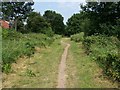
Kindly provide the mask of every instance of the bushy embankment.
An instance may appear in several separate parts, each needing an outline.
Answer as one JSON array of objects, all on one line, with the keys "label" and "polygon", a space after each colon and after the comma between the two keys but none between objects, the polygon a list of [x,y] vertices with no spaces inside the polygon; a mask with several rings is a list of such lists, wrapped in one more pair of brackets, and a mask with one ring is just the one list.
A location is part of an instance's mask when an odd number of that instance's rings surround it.
[{"label": "bushy embankment", "polygon": [[[86,53],[90,55],[92,58],[94,60],[99,64],[102,69],[103,67],[103,72],[114,80],[116,80],[120,82],[120,52],[119,54],[120,48],[120,41],[115,37],[109,37],[102,35],[98,35],[100,36],[89,36],[85,37],[82,41],[84,46],[86,50]],[[78,37],[77,35],[76,37]],[[75,39],[74,41],[76,41]]]},{"label": "bushy embankment", "polygon": [[10,67],[11,69],[10,64],[14,62],[15,62],[15,60],[21,56],[32,56],[30,55],[34,54],[36,45],[38,47],[45,47],[50,45],[54,40],[54,38],[52,37],[48,37],[47,35],[43,34],[34,34],[36,33],[22,34],[17,32],[13,30],[7,30],[3,29],[2,34],[2,54],[3,68],[2,70],[7,73],[10,72]]},{"label": "bushy embankment", "polygon": [[71,40],[77,42],[83,41],[84,39],[84,32],[82,32],[77,34],[71,35]]}]

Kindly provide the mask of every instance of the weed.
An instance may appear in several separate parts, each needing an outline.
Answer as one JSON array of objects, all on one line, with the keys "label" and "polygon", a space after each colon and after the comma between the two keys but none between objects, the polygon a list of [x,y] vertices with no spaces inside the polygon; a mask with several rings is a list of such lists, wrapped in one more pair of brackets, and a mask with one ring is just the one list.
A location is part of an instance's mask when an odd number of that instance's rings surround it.
[{"label": "weed", "polygon": [[109,37],[102,35],[100,36],[89,36],[84,39],[83,43],[86,49],[86,51],[90,51],[88,52],[89,54],[92,58],[92,59],[96,60],[96,62],[101,66],[99,67],[103,68],[103,72],[107,75],[114,80],[120,81],[120,64],[119,49],[118,51],[119,44],[118,46],[119,40],[117,38],[113,37]]},{"label": "weed", "polygon": [[36,75],[32,70],[28,69],[26,71],[26,75],[30,77],[35,77]]},{"label": "weed", "polygon": [[3,71],[7,74],[11,72],[11,68],[10,64],[4,64],[4,66],[2,68]]}]

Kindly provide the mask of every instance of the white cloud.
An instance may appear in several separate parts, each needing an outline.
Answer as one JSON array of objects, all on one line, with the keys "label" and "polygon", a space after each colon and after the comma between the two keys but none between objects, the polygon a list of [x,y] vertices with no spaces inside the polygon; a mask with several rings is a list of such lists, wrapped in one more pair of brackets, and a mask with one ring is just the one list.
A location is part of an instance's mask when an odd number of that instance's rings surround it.
[{"label": "white cloud", "polygon": [[32,0],[35,2],[80,2],[84,3],[86,1],[84,0]]}]

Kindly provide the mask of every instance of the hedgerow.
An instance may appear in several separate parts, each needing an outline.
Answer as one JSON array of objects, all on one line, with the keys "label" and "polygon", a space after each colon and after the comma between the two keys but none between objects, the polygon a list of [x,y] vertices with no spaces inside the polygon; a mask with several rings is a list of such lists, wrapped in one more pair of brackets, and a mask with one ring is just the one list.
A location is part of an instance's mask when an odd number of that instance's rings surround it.
[{"label": "hedgerow", "polygon": [[120,51],[119,53],[120,49],[120,42],[117,38],[112,36],[110,37],[103,35],[98,35],[88,36],[83,38],[83,36],[79,34],[76,34],[71,36],[71,40],[75,41],[76,42],[81,42],[81,40],[86,51],[84,52],[87,54],[91,57],[91,59],[96,61],[103,70],[103,73],[107,75],[113,79],[114,80],[116,80],[120,82]]},{"label": "hedgerow", "polygon": [[102,69],[103,67],[103,73],[107,75],[113,79],[114,80],[120,81],[120,57],[119,52],[120,42],[117,38],[112,36],[110,37],[105,36],[101,35],[99,36],[89,36],[85,38],[84,39],[83,43],[85,47],[87,52],[92,58],[94,60],[99,64]]}]

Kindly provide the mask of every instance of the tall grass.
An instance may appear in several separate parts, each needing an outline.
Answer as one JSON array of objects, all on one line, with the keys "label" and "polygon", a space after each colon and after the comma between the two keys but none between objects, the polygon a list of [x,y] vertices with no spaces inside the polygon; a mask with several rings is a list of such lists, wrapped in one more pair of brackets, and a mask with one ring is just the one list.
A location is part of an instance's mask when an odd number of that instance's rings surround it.
[{"label": "tall grass", "polygon": [[[86,53],[92,57],[92,60],[94,60],[98,63],[101,68],[103,68],[103,73],[107,75],[114,80],[116,80],[120,82],[120,51],[119,53],[120,47],[120,42],[117,38],[112,36],[110,37],[103,35],[97,35],[99,36],[92,35],[94,36],[90,36],[84,37],[84,39],[82,41],[84,46],[86,50]],[[70,39],[75,41],[78,42],[78,41],[81,37],[77,35],[73,37],[79,37],[75,39]]]},{"label": "tall grass", "polygon": [[83,44],[84,44],[86,49],[91,57],[99,63],[100,67],[104,68],[103,69],[103,72],[114,80],[116,80],[120,82],[120,60],[119,51],[120,43],[119,45],[120,41],[115,37],[110,36],[112,37],[103,36],[103,35],[101,36],[89,36],[85,38]]},{"label": "tall grass", "polygon": [[2,42],[2,53],[3,69],[1,69],[7,73],[10,72],[10,64],[16,61],[19,57],[24,55],[27,56],[32,56],[30,55],[34,54],[36,45],[38,47],[44,47],[48,46],[54,41],[53,37],[48,37],[47,35],[43,34],[38,34],[34,33],[24,34],[19,33],[13,30],[9,30],[3,29],[2,34],[3,39]]}]

